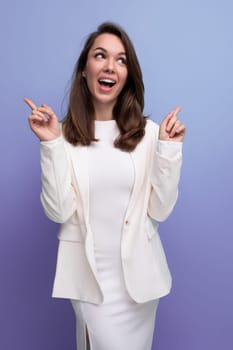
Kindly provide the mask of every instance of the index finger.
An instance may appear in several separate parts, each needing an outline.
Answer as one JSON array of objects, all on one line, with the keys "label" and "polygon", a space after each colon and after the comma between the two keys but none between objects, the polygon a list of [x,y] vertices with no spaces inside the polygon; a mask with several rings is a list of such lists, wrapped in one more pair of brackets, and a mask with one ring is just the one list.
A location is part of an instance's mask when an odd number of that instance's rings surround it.
[{"label": "index finger", "polygon": [[173,117],[174,119],[174,115],[176,118],[176,115],[180,112],[181,108],[182,107],[177,107],[176,109],[172,110],[169,114],[165,116],[162,122],[164,124],[170,123],[169,122]]},{"label": "index finger", "polygon": [[176,116],[181,110],[181,108],[179,105],[174,111],[174,115]]},{"label": "index finger", "polygon": [[35,102],[33,102],[29,99],[28,98],[24,98],[24,102],[33,110],[37,109],[37,106],[33,103]]},{"label": "index finger", "polygon": [[169,120],[175,117],[176,118],[178,113],[181,111],[181,107],[179,106],[177,107],[173,110],[165,117],[165,121],[168,121],[166,122],[171,121]]}]

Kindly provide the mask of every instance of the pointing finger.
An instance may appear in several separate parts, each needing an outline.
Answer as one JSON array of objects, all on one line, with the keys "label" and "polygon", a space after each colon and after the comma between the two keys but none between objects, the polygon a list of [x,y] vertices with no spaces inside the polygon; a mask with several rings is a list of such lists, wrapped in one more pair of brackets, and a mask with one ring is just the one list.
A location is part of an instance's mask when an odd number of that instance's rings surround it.
[{"label": "pointing finger", "polygon": [[24,98],[24,102],[33,110],[37,109],[37,107],[30,99],[26,98]]},{"label": "pointing finger", "polygon": [[174,115],[177,116],[177,115],[181,110],[182,109],[179,105],[174,111]]},{"label": "pointing finger", "polygon": [[169,113],[167,117],[165,119],[166,127],[166,131],[169,132],[173,126],[177,119],[177,114],[181,111],[181,107],[180,106],[178,107]]},{"label": "pointing finger", "polygon": [[164,119],[163,122],[165,125],[174,117],[176,118],[176,115],[180,112],[181,108],[180,106],[170,112]]}]

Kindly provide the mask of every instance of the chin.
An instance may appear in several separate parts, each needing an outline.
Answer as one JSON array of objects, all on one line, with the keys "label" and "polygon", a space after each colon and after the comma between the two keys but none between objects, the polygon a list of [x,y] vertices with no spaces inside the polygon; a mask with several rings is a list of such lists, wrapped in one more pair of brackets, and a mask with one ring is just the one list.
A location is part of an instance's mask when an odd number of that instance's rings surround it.
[{"label": "chin", "polygon": [[105,97],[99,98],[95,98],[96,103],[100,105],[110,105],[114,106],[117,100],[117,98],[110,98],[107,96]]}]

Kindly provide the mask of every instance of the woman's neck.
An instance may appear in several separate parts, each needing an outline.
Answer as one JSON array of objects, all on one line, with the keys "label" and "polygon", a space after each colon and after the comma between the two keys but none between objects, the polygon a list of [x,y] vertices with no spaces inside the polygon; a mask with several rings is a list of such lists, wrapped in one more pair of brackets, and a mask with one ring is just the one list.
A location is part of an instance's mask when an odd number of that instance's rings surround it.
[{"label": "woman's neck", "polygon": [[103,121],[112,120],[113,118],[113,105],[99,104],[94,106],[95,112],[95,120]]}]

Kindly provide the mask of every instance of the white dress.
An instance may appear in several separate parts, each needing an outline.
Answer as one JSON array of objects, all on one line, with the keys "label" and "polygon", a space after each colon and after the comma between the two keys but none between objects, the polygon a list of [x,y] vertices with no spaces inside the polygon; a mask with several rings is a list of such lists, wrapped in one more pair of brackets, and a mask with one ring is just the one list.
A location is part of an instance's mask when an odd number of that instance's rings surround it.
[{"label": "white dress", "polygon": [[113,120],[108,121],[95,121],[95,137],[100,140],[88,147],[89,164],[90,212],[90,221],[94,239],[94,249],[99,282],[104,296],[104,303],[100,305],[93,304],[76,300],[71,301],[75,311],[77,323],[77,342],[78,350],[86,350],[84,332],[84,325],[88,330],[91,350],[151,350],[155,318],[158,300],[154,300],[139,304],[133,301],[128,294],[125,285],[121,262],[121,235],[123,223],[134,181],[134,168],[130,154],[114,147],[113,142],[118,134],[117,123]]}]

